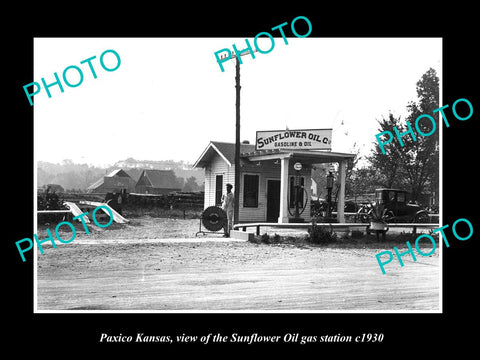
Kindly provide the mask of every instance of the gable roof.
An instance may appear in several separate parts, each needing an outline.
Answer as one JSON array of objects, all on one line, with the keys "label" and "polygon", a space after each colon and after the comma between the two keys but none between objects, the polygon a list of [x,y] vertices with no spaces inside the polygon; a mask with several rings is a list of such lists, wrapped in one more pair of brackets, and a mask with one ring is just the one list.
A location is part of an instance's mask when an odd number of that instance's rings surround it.
[{"label": "gable roof", "polygon": [[173,170],[160,170],[152,169],[150,170],[143,170],[141,176],[140,174],[139,182],[144,178],[146,178],[154,188],[176,189],[180,189],[178,182]]},{"label": "gable roof", "polygon": [[[127,178],[131,180],[134,184],[134,180],[122,169],[117,169],[110,172],[110,173],[106,175],[87,187],[86,190],[90,190],[88,191],[94,190],[102,186],[105,182],[105,177],[113,178],[114,177],[123,178]],[[122,181],[126,184],[130,181],[126,179],[123,179],[126,181]]]},{"label": "gable roof", "polygon": [[[196,162],[194,163],[193,168],[204,167],[210,162],[212,157],[217,154],[223,158],[227,163],[230,166],[235,163],[235,143],[220,142],[216,141],[211,141],[207,147]],[[255,150],[255,145],[251,144],[240,144],[240,153],[250,152]]]},{"label": "gable roof", "polygon": [[122,169],[117,169],[112,171],[108,174],[104,176],[108,177],[112,177],[116,176],[121,177],[131,177]]},{"label": "gable roof", "polygon": [[92,184],[87,187],[86,190],[93,190],[97,188],[102,185],[103,185],[104,181],[104,180],[103,176],[102,178],[98,180]]}]

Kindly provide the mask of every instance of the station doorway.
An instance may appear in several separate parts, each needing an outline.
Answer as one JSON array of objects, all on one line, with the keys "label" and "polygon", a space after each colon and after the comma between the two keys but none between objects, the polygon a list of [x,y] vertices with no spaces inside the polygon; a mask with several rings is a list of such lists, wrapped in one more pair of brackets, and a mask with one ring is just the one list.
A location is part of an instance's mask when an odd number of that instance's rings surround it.
[{"label": "station doorway", "polygon": [[267,222],[277,222],[279,217],[280,209],[280,180],[267,179],[267,211],[266,218]]}]

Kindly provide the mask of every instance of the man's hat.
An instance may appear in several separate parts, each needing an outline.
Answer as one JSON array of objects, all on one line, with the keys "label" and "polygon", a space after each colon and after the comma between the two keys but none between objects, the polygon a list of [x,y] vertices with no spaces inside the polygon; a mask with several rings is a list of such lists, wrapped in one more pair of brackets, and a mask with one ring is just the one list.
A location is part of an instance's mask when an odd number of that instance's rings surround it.
[{"label": "man's hat", "polygon": [[227,183],[226,185],[227,189],[229,186],[229,188],[233,188],[233,186],[229,183]]}]

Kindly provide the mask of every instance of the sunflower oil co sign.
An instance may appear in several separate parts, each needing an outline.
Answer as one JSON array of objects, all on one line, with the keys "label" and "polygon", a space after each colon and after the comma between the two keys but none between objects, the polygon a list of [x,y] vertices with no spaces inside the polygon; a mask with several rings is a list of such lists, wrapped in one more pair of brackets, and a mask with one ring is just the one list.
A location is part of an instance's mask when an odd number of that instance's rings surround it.
[{"label": "sunflower oil co sign", "polygon": [[312,129],[308,130],[284,130],[262,131],[256,131],[256,150],[273,150],[277,149],[300,150],[331,150],[332,129]]}]

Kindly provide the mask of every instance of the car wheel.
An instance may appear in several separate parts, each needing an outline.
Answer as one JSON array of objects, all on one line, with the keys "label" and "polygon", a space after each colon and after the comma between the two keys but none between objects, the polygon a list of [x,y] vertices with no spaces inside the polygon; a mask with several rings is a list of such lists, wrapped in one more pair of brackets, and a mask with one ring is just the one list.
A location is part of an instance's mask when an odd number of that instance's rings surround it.
[{"label": "car wheel", "polygon": [[427,213],[420,213],[415,216],[414,221],[416,223],[428,223],[429,221],[429,217]]},{"label": "car wheel", "polygon": [[362,213],[358,214],[360,215],[360,221],[363,223],[368,223],[369,221],[369,214],[367,213]]},{"label": "car wheel", "polygon": [[383,216],[383,220],[388,223],[393,222],[393,221],[395,217],[394,213],[392,213],[394,212],[390,210],[386,212]]}]

